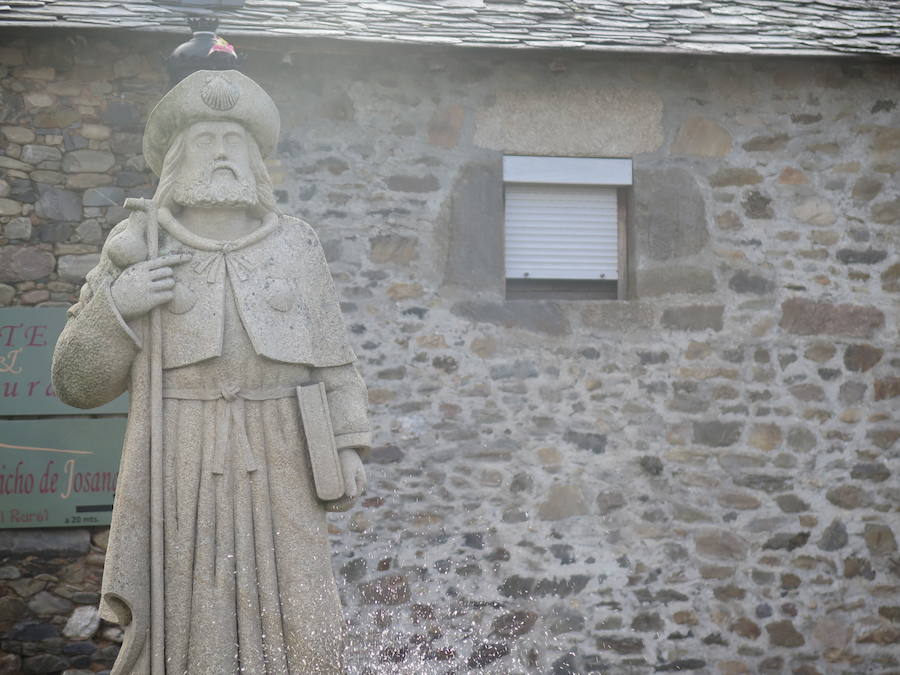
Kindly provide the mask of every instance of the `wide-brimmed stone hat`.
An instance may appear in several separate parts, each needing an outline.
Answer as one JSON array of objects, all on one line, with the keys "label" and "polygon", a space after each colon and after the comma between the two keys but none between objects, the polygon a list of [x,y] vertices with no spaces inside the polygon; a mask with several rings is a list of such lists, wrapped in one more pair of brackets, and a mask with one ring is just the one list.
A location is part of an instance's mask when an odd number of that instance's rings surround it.
[{"label": "wide-brimmed stone hat", "polygon": [[277,141],[280,127],[280,116],[273,100],[255,81],[235,70],[214,71],[202,70],[191,74],[176,85],[162,98],[149,115],[143,139],[143,151],[146,162],[158,176],[161,172],[164,157],[177,133],[193,123],[200,121],[234,121],[243,125],[255,139],[264,158],[271,153]]}]

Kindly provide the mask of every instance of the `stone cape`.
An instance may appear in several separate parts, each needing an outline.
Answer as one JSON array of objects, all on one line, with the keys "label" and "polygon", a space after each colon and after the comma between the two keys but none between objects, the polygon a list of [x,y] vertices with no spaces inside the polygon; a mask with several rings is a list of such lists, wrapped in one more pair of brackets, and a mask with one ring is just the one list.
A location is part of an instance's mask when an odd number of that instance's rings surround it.
[{"label": "stone cape", "polygon": [[163,308],[167,339],[163,345],[163,368],[168,369],[194,363],[220,354],[226,270],[241,318],[257,353],[277,361],[312,364],[318,367],[340,365],[355,360],[353,352],[343,335],[343,322],[322,249],[312,228],[304,222],[290,217],[269,214],[261,227],[239,240],[225,244],[194,235],[175,220],[166,209],[159,209],[159,223],[166,236],[161,237],[160,254],[187,252],[195,256],[190,263],[175,267],[176,298]]},{"label": "stone cape", "polygon": [[[365,414],[365,387],[356,370],[343,328],[337,299],[318,240],[307,224],[287,216],[266,219],[256,238],[227,243],[188,237],[163,215],[163,248],[194,252],[196,259],[182,266],[183,281],[201,296],[219,298],[211,304],[198,300],[182,315],[163,310],[163,323],[196,313],[194,321],[211,323],[219,335],[216,354],[164,370],[165,519],[167,672],[341,673],[342,615],[331,568],[324,505],[315,499],[293,386],[317,379],[326,382],[337,446],[367,448],[370,436]],[[129,387],[131,402],[103,584],[102,617],[126,625],[126,637],[113,673],[149,673],[149,570],[149,392],[147,350],[140,349],[142,326],[126,324],[112,305],[109,286],[116,273],[104,251],[75,308],[54,357],[54,377],[63,400],[89,408]],[[253,311],[296,317],[291,308],[315,305],[318,317],[341,323],[337,334],[313,333],[299,344],[331,343],[310,354],[316,360],[287,362],[266,358],[267,341],[248,331],[241,302],[255,303]],[[286,302],[283,288],[275,298],[283,310],[267,301],[265,281],[250,285],[252,266],[226,259],[243,251],[245,256],[258,256],[260,275],[293,269],[294,301]],[[298,282],[319,279],[318,298],[314,304]],[[214,306],[220,312],[211,316],[199,311]]]}]

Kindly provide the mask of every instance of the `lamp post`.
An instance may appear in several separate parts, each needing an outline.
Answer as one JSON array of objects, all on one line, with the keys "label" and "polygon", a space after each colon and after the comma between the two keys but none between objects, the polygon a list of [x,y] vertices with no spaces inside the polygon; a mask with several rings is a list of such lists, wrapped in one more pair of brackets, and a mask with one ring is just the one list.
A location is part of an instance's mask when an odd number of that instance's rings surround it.
[{"label": "lamp post", "polygon": [[219,22],[218,11],[232,9],[241,9],[244,5],[244,0],[155,0],[158,4],[174,8],[183,13],[192,33],[191,39],[178,46],[166,59],[166,63],[170,81],[170,88],[196,70],[220,70],[237,69],[240,60],[233,46],[215,33]]}]

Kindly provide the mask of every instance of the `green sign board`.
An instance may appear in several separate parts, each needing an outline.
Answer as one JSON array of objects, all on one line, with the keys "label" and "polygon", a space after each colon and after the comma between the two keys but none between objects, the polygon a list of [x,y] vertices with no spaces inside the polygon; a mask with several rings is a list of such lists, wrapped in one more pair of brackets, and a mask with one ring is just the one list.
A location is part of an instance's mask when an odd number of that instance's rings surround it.
[{"label": "green sign board", "polygon": [[71,407],[61,402],[56,396],[50,380],[50,371],[54,347],[66,321],[66,308],[55,307],[51,308],[0,308],[0,415],[60,415],[110,413],[126,413],[128,408],[128,399],[126,394],[112,402],[98,408],[86,410]]},{"label": "green sign board", "polygon": [[0,528],[20,528],[109,525],[110,521],[126,420],[122,418],[83,419],[0,420]]}]

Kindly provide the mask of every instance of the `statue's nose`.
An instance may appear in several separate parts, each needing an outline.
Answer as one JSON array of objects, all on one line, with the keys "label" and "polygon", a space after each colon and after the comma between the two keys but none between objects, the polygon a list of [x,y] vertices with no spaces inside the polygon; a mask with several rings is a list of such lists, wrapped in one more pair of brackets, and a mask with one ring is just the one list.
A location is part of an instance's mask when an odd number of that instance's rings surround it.
[{"label": "statue's nose", "polygon": [[224,138],[220,136],[216,139],[215,152],[215,159],[222,159],[226,158],[226,150]]}]

